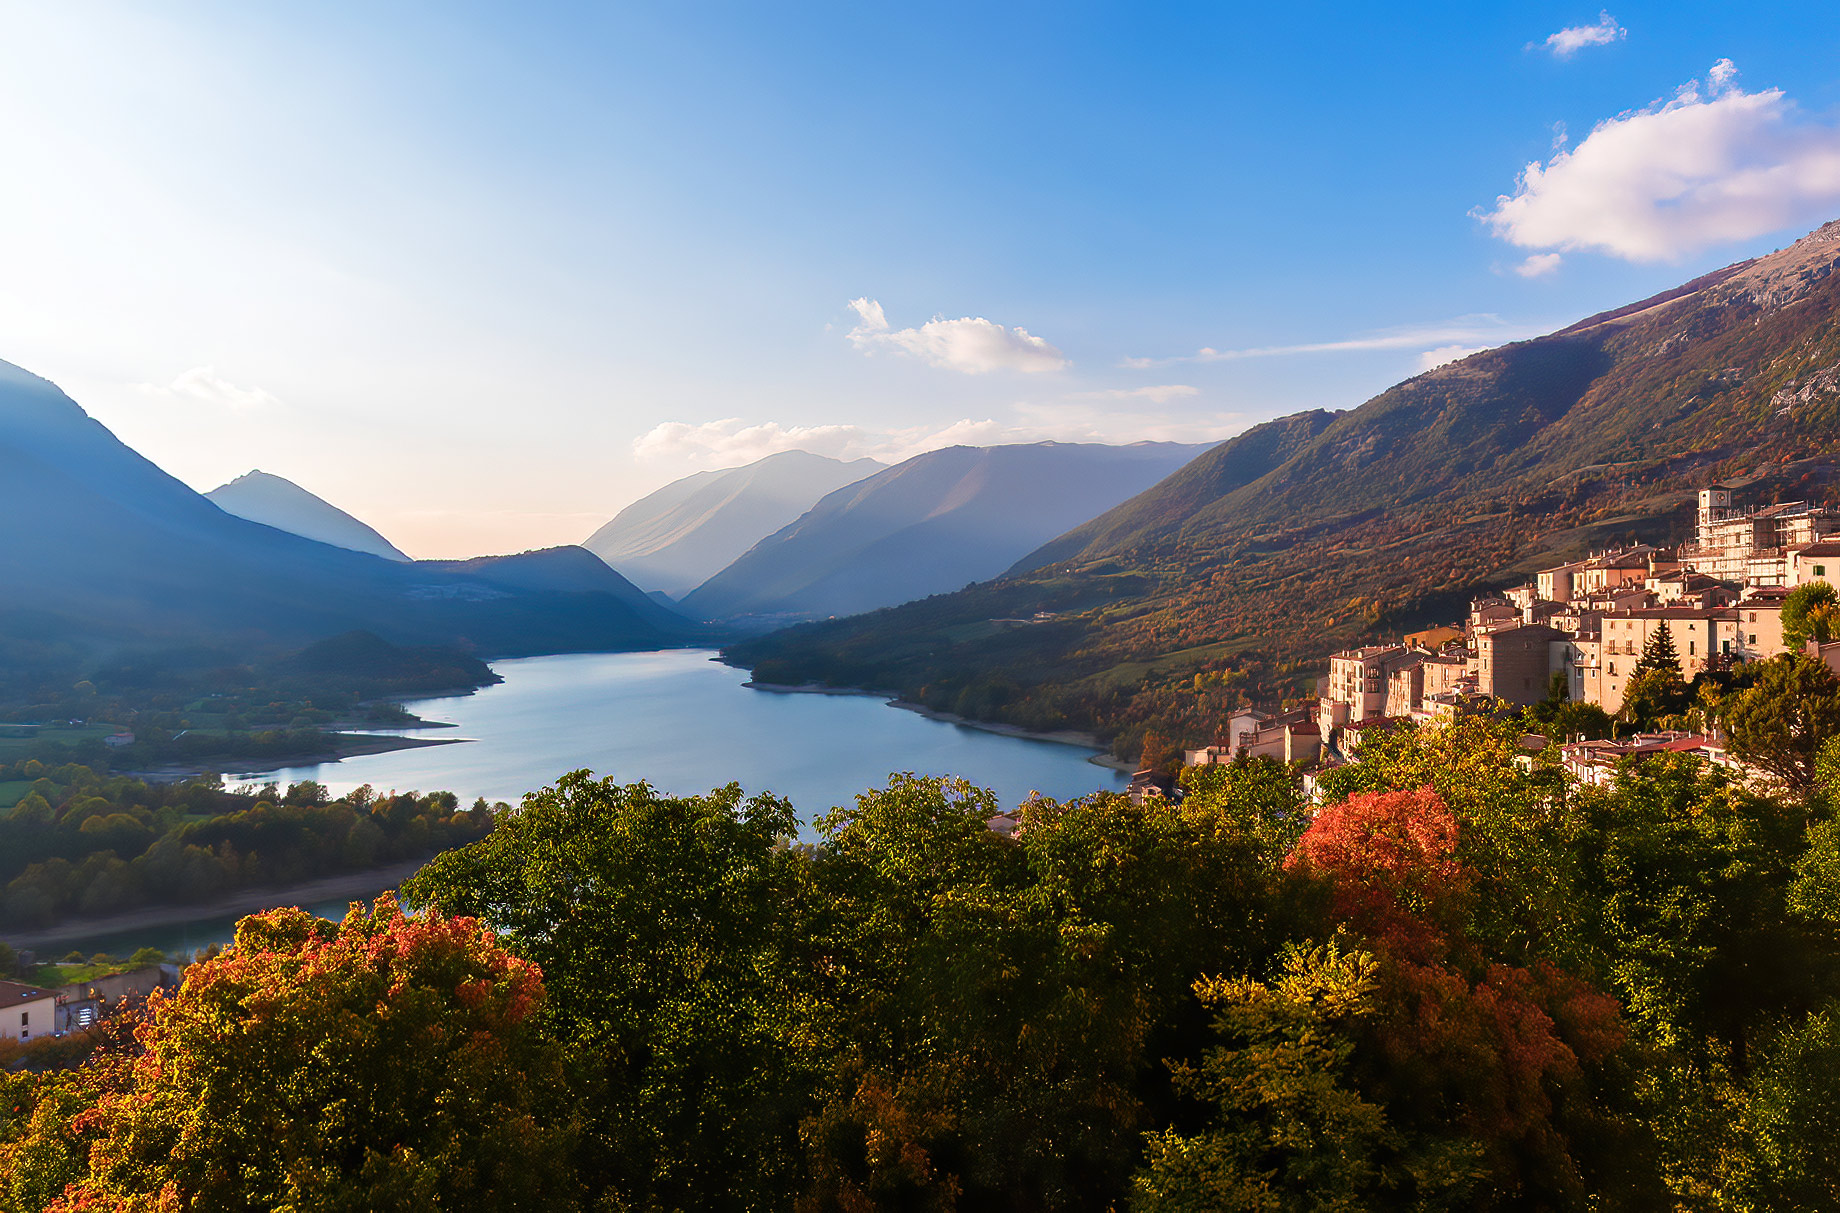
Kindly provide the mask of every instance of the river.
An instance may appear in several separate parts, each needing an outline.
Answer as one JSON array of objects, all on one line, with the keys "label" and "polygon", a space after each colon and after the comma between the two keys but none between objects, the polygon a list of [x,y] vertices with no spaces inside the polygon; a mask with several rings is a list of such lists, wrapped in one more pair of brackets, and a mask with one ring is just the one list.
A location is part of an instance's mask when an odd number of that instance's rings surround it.
[{"label": "river", "polygon": [[[751,792],[776,792],[792,800],[809,838],[812,820],[868,788],[884,785],[892,772],[959,775],[994,791],[1005,806],[1016,806],[1033,790],[1061,799],[1125,786],[1122,773],[1089,761],[1095,751],[1070,745],[1002,735],[890,707],[881,697],[770,692],[749,688],[747,672],[723,665],[707,650],[547,656],[493,663],[503,682],[466,695],[410,701],[406,706],[422,718],[456,725],[415,735],[459,739],[455,744],[407,749],[273,771],[242,772],[226,779],[286,783],[312,779],[340,794],[367,782],[380,792],[452,790],[468,801],[477,796],[513,803],[567,771],[584,768],[625,781],[645,780],[668,794],[694,794],[733,781]],[[229,940],[233,919],[221,916],[147,931],[72,941],[52,949],[121,954],[146,945],[177,952]]]}]

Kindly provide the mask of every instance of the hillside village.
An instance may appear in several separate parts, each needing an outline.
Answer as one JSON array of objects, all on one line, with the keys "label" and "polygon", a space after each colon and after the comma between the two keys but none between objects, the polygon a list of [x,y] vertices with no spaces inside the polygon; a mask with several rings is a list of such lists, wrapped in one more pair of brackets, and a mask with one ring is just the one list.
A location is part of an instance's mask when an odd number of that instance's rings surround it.
[{"label": "hillside village", "polygon": [[[1184,752],[1184,765],[1203,766],[1245,757],[1268,757],[1313,771],[1342,764],[1359,752],[1362,736],[1406,722],[1429,723],[1464,713],[1534,706],[1557,693],[1560,676],[1569,702],[1595,705],[1611,716],[1623,711],[1629,682],[1644,651],[1659,638],[1674,648],[1683,679],[1784,653],[1783,602],[1795,588],[1815,582],[1840,582],[1840,510],[1802,501],[1744,507],[1727,485],[1701,489],[1693,540],[1673,549],[1642,545],[1607,551],[1538,572],[1534,580],[1499,595],[1476,598],[1463,623],[1406,634],[1399,641],[1333,653],[1315,703],[1273,714],[1244,708],[1223,720],[1217,744]],[[1593,783],[1607,780],[1620,758],[1665,750],[1691,753],[1732,766],[1718,734],[1672,731],[1605,740],[1563,739],[1561,759],[1571,774]],[[1808,648],[1840,672],[1840,642]],[[1133,791],[1150,794],[1156,780],[1139,775]]]}]

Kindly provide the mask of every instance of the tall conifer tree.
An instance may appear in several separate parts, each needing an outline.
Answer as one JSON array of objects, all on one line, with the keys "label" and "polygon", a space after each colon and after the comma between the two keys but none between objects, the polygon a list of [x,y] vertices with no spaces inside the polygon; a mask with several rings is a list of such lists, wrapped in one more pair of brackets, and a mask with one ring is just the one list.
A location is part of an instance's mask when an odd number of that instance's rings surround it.
[{"label": "tall conifer tree", "polygon": [[1649,636],[1644,646],[1643,653],[1635,668],[1635,674],[1654,672],[1662,673],[1675,681],[1683,681],[1681,664],[1667,623],[1664,619]]}]

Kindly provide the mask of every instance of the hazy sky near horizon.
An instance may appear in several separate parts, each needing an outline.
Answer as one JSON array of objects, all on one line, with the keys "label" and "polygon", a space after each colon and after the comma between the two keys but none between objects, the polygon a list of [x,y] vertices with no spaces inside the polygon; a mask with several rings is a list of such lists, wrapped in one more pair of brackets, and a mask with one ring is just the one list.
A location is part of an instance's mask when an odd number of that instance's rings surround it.
[{"label": "hazy sky near horizon", "polygon": [[295,479],[424,558],[578,542],[629,501],[678,476],[792,447],[890,460],[954,441],[1215,439],[1301,407],[1346,408],[1439,360],[1569,323],[1785,243],[1840,212],[1840,10],[1831,4],[1224,5],[1218,4],[846,4],[28,3],[0,0],[0,357],[53,379],[131,445],[201,491],[255,467]]}]

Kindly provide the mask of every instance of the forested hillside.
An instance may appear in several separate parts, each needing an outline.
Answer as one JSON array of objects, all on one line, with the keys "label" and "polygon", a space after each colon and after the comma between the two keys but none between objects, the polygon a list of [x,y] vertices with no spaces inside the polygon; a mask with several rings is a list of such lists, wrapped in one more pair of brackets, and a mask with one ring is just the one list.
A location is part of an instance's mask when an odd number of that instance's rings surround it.
[{"label": "forested hillside", "polygon": [[[1006,581],[864,617],[810,625],[733,647],[730,656],[770,682],[816,681],[894,689],[936,707],[1027,724],[1077,724],[1129,737],[1153,722],[1178,730],[1250,694],[1301,693],[1334,648],[1457,614],[1467,597],[1588,549],[1627,539],[1679,541],[1691,524],[1692,492],[1716,478],[1754,499],[1834,497],[1840,456],[1840,222],[1776,254],[1731,267],[1652,300],[1594,317],[1552,335],[1487,351],[1408,380],[1346,414],[1306,413],[1261,425],[1210,451],[1161,484],[1050,543],[1016,565]],[[1036,618],[1027,628],[995,621]]]}]

